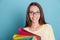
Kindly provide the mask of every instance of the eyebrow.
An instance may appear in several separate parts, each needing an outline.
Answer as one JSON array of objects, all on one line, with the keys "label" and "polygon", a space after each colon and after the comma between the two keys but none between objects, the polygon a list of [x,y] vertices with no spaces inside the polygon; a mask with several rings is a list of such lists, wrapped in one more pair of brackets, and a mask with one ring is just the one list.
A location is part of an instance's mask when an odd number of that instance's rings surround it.
[{"label": "eyebrow", "polygon": [[[28,11],[30,12],[34,12],[35,11]],[[40,12],[41,11],[37,11],[35,12]]]}]

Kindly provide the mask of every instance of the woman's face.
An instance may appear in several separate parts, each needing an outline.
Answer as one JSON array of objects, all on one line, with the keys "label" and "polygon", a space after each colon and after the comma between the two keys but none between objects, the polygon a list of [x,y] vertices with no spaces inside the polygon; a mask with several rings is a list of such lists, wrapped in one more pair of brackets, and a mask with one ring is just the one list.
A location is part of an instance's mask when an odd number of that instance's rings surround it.
[{"label": "woman's face", "polygon": [[33,5],[34,6],[31,6],[29,10],[30,10],[29,15],[32,22],[38,22],[40,18],[40,11],[38,7]]}]

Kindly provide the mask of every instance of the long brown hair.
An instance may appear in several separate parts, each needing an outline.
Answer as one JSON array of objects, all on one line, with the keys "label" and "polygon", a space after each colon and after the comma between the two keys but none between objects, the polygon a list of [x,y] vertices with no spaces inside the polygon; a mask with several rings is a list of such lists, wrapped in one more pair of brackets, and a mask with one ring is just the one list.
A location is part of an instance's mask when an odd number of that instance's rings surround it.
[{"label": "long brown hair", "polygon": [[33,5],[38,7],[40,11],[40,16],[41,14],[39,21],[40,26],[41,25],[46,24],[44,17],[43,11],[41,6],[39,6],[41,5],[36,2],[32,2],[28,7],[27,10],[26,19],[26,23],[25,27],[31,26],[32,25],[32,21],[30,19],[29,14],[30,10],[29,10],[32,5],[33,7]]}]

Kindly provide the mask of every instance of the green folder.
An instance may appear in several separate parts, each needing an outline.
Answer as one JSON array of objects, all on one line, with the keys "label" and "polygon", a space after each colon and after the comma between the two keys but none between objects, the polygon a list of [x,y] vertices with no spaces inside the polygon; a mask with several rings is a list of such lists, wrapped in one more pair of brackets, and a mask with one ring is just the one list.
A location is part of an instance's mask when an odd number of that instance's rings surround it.
[{"label": "green folder", "polygon": [[26,38],[21,38],[17,40],[34,40],[34,38],[32,37],[28,37]]}]

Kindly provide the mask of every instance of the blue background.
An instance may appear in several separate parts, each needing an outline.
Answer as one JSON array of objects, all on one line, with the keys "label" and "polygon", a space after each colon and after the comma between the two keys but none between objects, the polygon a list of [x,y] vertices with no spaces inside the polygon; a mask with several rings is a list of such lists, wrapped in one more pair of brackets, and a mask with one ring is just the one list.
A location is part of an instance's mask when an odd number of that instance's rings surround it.
[{"label": "blue background", "polygon": [[42,7],[44,12],[46,22],[50,23],[52,25],[54,32],[54,33],[56,40],[60,40],[59,36],[60,38],[60,0],[0,0],[0,40],[12,40],[12,38],[13,34],[17,34],[18,32],[18,28],[20,27],[24,27],[25,25],[25,23],[26,19],[25,21],[26,17],[26,10],[28,6],[31,2],[39,2],[37,3],[41,4]]}]

